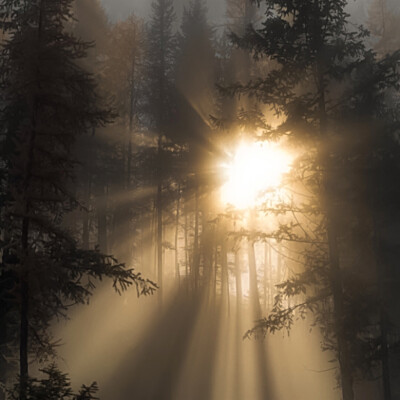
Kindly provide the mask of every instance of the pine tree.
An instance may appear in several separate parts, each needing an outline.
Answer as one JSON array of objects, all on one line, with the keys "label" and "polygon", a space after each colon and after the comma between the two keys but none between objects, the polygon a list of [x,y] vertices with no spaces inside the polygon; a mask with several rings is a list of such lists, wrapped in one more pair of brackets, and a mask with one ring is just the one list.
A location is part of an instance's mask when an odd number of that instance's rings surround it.
[{"label": "pine tree", "polygon": [[205,192],[204,187],[207,181],[204,177],[209,153],[212,148],[206,139],[210,130],[209,125],[209,115],[214,105],[215,56],[214,43],[214,33],[207,20],[207,10],[203,0],[193,0],[184,10],[178,41],[176,76],[177,96],[177,104],[175,118],[176,122],[173,128],[174,135],[173,139],[187,146],[189,164],[187,166],[186,176],[187,190],[186,197],[193,197],[194,218],[195,222],[192,261],[192,269],[195,287],[199,286],[201,256],[200,251],[200,226],[201,214],[205,214],[205,210],[201,210],[201,195]]},{"label": "pine tree", "polygon": [[[231,94],[250,94],[260,103],[270,108],[281,121],[275,129],[264,125],[264,137],[271,138],[286,136],[294,143],[306,145],[309,150],[307,163],[300,161],[304,169],[299,174],[306,177],[318,195],[318,201],[309,207],[309,213],[320,214],[319,233],[320,242],[306,257],[306,271],[295,279],[282,284],[284,295],[302,294],[308,285],[315,288],[318,281],[324,289],[308,299],[311,310],[321,310],[319,321],[329,333],[328,347],[336,350],[338,358],[344,400],[354,399],[353,387],[355,366],[352,360],[351,345],[353,337],[348,305],[354,305],[351,299],[351,292],[346,281],[347,271],[343,270],[338,216],[340,212],[340,198],[336,189],[339,181],[337,174],[338,169],[337,158],[339,149],[335,143],[340,137],[340,112],[342,103],[353,101],[360,89],[353,86],[351,90],[342,83],[368,61],[374,59],[374,55],[365,48],[363,41],[368,33],[362,29],[350,29],[344,9],[346,1],[309,0],[305,1],[267,0],[262,2],[265,9],[264,19],[260,27],[249,27],[243,36],[231,35],[238,46],[251,52],[255,59],[266,59],[270,61],[270,67],[263,77],[255,79],[246,84],[235,84],[225,91]],[[283,298],[278,296],[274,314],[259,324],[271,332],[283,324],[292,325],[293,309],[284,310]],[[372,82],[379,86],[383,81],[385,86],[396,62],[379,67],[380,73],[373,74]],[[276,235],[279,240],[310,241],[310,236],[300,239],[293,231],[294,225],[280,228]],[[320,246],[326,242],[326,247]]]},{"label": "pine tree", "polygon": [[[95,381],[90,386],[83,385],[77,394],[71,389],[71,383],[69,377],[65,374],[61,373],[55,364],[51,364],[51,365],[40,370],[43,375],[42,379],[30,378],[28,382],[27,395],[27,400],[49,400],[53,399],[74,400],[97,400],[98,385]],[[11,400],[20,400],[19,391],[19,384],[17,384],[10,390],[7,397]]]},{"label": "pine tree", "polygon": [[152,4],[152,14],[148,33],[147,50],[148,87],[149,93],[149,113],[152,119],[152,124],[158,135],[164,135],[169,122],[169,113],[171,105],[171,101],[174,71],[174,59],[176,43],[173,31],[173,26],[175,17],[172,0],[155,0]]},{"label": "pine tree", "polygon": [[110,130],[110,135],[116,143],[111,154],[118,154],[118,161],[113,160],[114,165],[118,165],[118,172],[110,183],[116,193],[111,204],[113,209],[112,236],[112,243],[113,253],[125,261],[132,259],[132,248],[126,245],[128,238],[132,236],[131,224],[135,217],[135,211],[133,202],[129,201],[133,189],[139,184],[134,161],[136,149],[135,144],[136,133],[143,128],[145,115],[145,102],[146,94],[144,57],[145,53],[145,26],[143,21],[132,14],[126,20],[119,22],[111,27],[105,72],[105,80],[108,91],[112,96],[118,115],[114,125]]},{"label": "pine tree", "polygon": [[72,191],[75,161],[72,156],[72,148],[78,136],[97,126],[102,126],[110,120],[110,111],[98,107],[99,100],[93,78],[78,65],[90,45],[77,39],[65,29],[65,24],[71,20],[71,0],[52,1],[48,0],[28,1],[5,0],[0,3],[1,27],[7,31],[9,38],[4,46],[1,69],[1,84],[4,102],[1,112],[3,147],[4,172],[1,185],[6,199],[2,220],[6,229],[3,233],[1,270],[2,276],[11,276],[14,282],[14,288],[8,291],[7,304],[14,305],[10,312],[17,313],[19,322],[20,399],[25,400],[27,396],[29,354],[35,351],[52,351],[48,327],[52,318],[63,316],[72,304],[87,302],[94,288],[94,282],[105,277],[111,278],[115,289],[120,291],[135,283],[141,292],[148,293],[149,286],[140,276],[125,268],[111,257],[103,255],[96,251],[80,250],[72,234],[63,227],[66,214],[80,206]]},{"label": "pine tree", "polygon": [[390,7],[387,0],[373,0],[369,7],[368,12],[367,26],[373,36],[374,48],[380,57],[384,56],[388,53],[398,50],[400,47],[400,27],[399,23],[400,19],[400,9],[393,7],[395,6]]},{"label": "pine tree", "polygon": [[[157,182],[157,193],[155,203],[155,207],[157,215],[157,277],[159,286],[162,288],[163,267],[163,182],[165,178],[163,160],[163,137],[165,137],[170,120],[172,99],[172,88],[174,65],[174,58],[175,38],[173,32],[173,25],[175,17],[172,0],[155,0],[152,4],[152,16],[148,34],[148,82],[149,104],[149,111],[157,137],[157,157],[155,169],[155,173]],[[162,303],[162,289],[158,293],[160,306]]]}]

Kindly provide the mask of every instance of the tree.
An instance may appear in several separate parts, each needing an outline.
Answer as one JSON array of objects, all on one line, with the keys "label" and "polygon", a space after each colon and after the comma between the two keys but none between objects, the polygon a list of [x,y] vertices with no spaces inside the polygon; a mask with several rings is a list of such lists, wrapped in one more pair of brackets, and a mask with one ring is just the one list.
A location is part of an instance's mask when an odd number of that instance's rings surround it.
[{"label": "tree", "polygon": [[214,85],[216,68],[214,42],[214,33],[207,20],[207,10],[202,0],[193,0],[184,10],[179,38],[179,45],[177,55],[176,77],[177,101],[172,139],[187,146],[189,164],[187,166],[186,176],[187,190],[186,197],[194,197],[194,216],[195,222],[192,261],[192,267],[195,289],[199,286],[201,256],[200,251],[200,214],[205,215],[205,210],[200,210],[201,195],[205,192],[204,187],[209,179],[204,179],[208,156],[213,149],[207,139],[210,130],[208,120],[214,105]]},{"label": "tree", "polygon": [[45,0],[34,2],[5,0],[0,5],[1,26],[7,31],[9,38],[4,46],[1,69],[1,83],[4,101],[1,113],[3,144],[3,172],[1,185],[6,202],[2,218],[5,229],[3,233],[1,275],[15,282],[12,289],[7,291],[7,302],[12,308],[8,311],[18,314],[19,331],[20,399],[27,400],[29,354],[36,349],[40,352],[52,352],[52,347],[48,329],[50,320],[55,317],[62,317],[72,304],[87,302],[94,288],[94,281],[107,277],[111,279],[116,290],[123,290],[136,283],[140,292],[149,293],[152,289],[140,275],[126,269],[113,258],[93,250],[80,250],[73,235],[64,228],[65,216],[80,205],[70,188],[74,178],[74,160],[72,156],[72,148],[78,136],[86,132],[90,128],[106,124],[110,119],[110,111],[100,108],[93,77],[78,65],[90,46],[66,31],[65,24],[72,18],[71,9],[72,0],[63,0],[56,2]]},{"label": "tree", "polygon": [[[338,182],[337,176],[338,166],[336,162],[340,149],[334,144],[341,136],[339,127],[341,105],[354,99],[359,90],[355,86],[348,88],[343,82],[367,62],[374,59],[374,55],[366,49],[363,42],[369,33],[362,29],[350,29],[347,20],[348,16],[344,10],[347,1],[310,0],[306,1],[267,0],[262,2],[265,8],[265,17],[260,27],[250,26],[243,36],[232,35],[233,40],[238,46],[251,52],[255,59],[268,59],[271,63],[264,77],[252,80],[246,84],[234,84],[225,91],[231,94],[250,94],[259,102],[273,110],[277,119],[277,127],[273,128],[264,123],[259,126],[265,138],[278,138],[286,135],[291,142],[308,146],[308,157],[299,162],[303,169],[298,173],[307,178],[317,196],[317,203],[309,205],[308,212],[320,215],[316,241],[306,258],[306,271],[281,286],[285,295],[302,294],[309,285],[313,294],[306,303],[293,307],[298,310],[304,305],[315,311],[320,307],[321,313],[316,315],[329,315],[329,319],[318,320],[333,335],[334,345],[338,359],[344,400],[353,400],[354,365],[352,361],[351,342],[354,338],[350,323],[348,306],[354,305],[349,286],[346,281],[347,271],[343,269],[342,239],[338,219],[340,212],[340,199],[336,189]],[[282,324],[291,324],[294,308],[285,309],[283,297],[278,296],[273,314],[258,325],[272,331]],[[374,73],[372,80],[376,85],[388,86],[396,61],[381,66],[378,73]],[[307,235],[301,239],[298,233],[293,233],[294,224],[280,228],[275,234],[278,239],[309,242],[314,235]],[[315,296],[315,288],[319,284],[320,288]]]},{"label": "tree", "polygon": [[[152,16],[148,34],[148,71],[149,115],[151,116],[157,137],[157,150],[158,154],[155,168],[155,172],[157,183],[157,192],[155,204],[157,216],[157,274],[159,287],[162,287],[163,264],[163,197],[162,199],[164,174],[163,169],[163,138],[166,134],[167,127],[170,122],[169,117],[171,114],[171,104],[172,82],[174,63],[174,50],[175,42],[173,32],[173,23],[175,18],[172,0],[155,0],[152,4]],[[158,292],[159,300],[159,304],[162,305],[162,289]]]},{"label": "tree", "polygon": [[400,46],[400,29],[399,25],[400,17],[400,9],[393,6],[389,7],[387,0],[373,0],[369,7],[367,25],[373,37],[374,43],[374,48],[378,55],[378,56],[383,57],[388,53],[397,50]]},{"label": "tree", "polygon": [[[27,387],[27,400],[51,400],[55,399],[72,400],[95,400],[99,398],[95,396],[98,390],[97,382],[93,382],[90,386],[83,385],[77,394],[73,392],[70,381],[67,375],[60,372],[55,364],[51,364],[51,365],[39,371],[45,376],[41,379],[33,378],[29,379]],[[16,384],[13,389],[9,391],[9,398],[12,400],[19,400],[19,384]]]},{"label": "tree", "polygon": [[132,246],[127,246],[128,238],[132,238],[132,222],[135,217],[133,201],[128,199],[132,196],[132,191],[137,187],[139,178],[135,173],[135,154],[137,150],[134,145],[138,140],[140,130],[143,130],[146,115],[145,110],[146,89],[145,80],[145,63],[144,65],[146,35],[144,22],[133,14],[125,20],[118,22],[111,27],[103,80],[108,92],[111,96],[118,115],[108,134],[111,147],[108,153],[114,155],[108,165],[116,171],[109,183],[115,195],[110,203],[113,210],[112,219],[112,243],[113,253],[128,263],[132,258]]},{"label": "tree", "polygon": [[173,25],[175,18],[172,0],[155,0],[152,4],[152,14],[147,37],[147,48],[148,90],[149,91],[148,106],[149,114],[152,120],[152,124],[158,135],[165,135],[166,128],[169,123],[169,113],[171,105],[171,101],[174,71],[175,40],[175,36],[173,32]]},{"label": "tree", "polygon": [[[111,153],[111,147],[109,141],[105,141],[102,130],[93,125],[84,135],[81,135],[74,147],[74,156],[78,161],[75,171],[77,182],[75,186],[77,195],[82,200],[82,210],[74,212],[69,219],[70,224],[76,226],[78,221],[83,248],[89,249],[94,241],[103,252],[111,251],[108,238],[108,225],[107,216],[108,206],[107,187],[110,175],[106,170],[110,162],[105,153]],[[97,92],[101,98],[103,103],[111,103],[109,89],[105,83],[105,69],[110,31],[109,23],[104,9],[99,0],[75,0],[72,4],[73,19],[68,23],[68,27],[76,38],[92,44],[87,50],[86,56],[79,60],[79,65],[92,75],[97,87]],[[94,230],[92,226],[96,227],[97,233],[95,241],[91,234]]]}]

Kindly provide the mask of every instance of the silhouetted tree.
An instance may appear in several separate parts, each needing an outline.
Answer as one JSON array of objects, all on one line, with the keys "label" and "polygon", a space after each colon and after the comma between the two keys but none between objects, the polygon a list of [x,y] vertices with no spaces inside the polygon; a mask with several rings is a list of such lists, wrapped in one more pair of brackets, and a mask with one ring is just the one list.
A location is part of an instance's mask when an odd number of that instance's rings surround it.
[{"label": "silhouetted tree", "polygon": [[[165,137],[171,113],[172,87],[172,83],[174,67],[174,56],[175,40],[173,32],[173,25],[175,17],[172,0],[155,0],[152,4],[152,13],[148,36],[148,61],[147,65],[148,71],[149,114],[151,117],[156,132],[158,145],[157,146],[158,155],[156,161],[155,172],[157,183],[157,192],[155,206],[157,217],[157,274],[158,284],[162,287],[163,266],[163,195],[163,182],[165,177],[164,173],[163,156],[163,137]],[[162,289],[158,292],[160,304],[162,303]]]},{"label": "silhouetted tree", "polygon": [[367,26],[372,35],[373,47],[380,57],[384,56],[388,53],[400,49],[400,8],[392,6],[389,5],[387,0],[373,0],[368,9],[368,17]]},{"label": "silhouetted tree", "polygon": [[[71,400],[95,400],[99,398],[96,395],[98,391],[98,387],[96,381],[89,386],[83,385],[82,386],[78,393],[74,392],[71,387],[71,383],[67,375],[60,372],[55,364],[53,364],[39,371],[45,376],[40,379],[34,378],[29,378],[27,385],[27,400],[52,400],[56,399]],[[20,400],[19,389],[19,384],[16,384],[13,389],[9,391],[9,398],[12,400]]]},{"label": "silhouetted tree", "polygon": [[[339,224],[340,197],[336,189],[338,184],[336,157],[338,149],[334,143],[341,136],[337,124],[340,114],[336,112],[344,100],[354,99],[358,89],[347,90],[344,81],[368,60],[373,59],[373,54],[366,50],[363,41],[367,35],[366,30],[351,28],[347,22],[348,16],[344,10],[347,1],[337,0],[279,1],[267,0],[262,2],[265,9],[265,15],[261,25],[248,27],[244,36],[231,35],[238,46],[251,52],[256,60],[266,58],[272,63],[264,77],[257,78],[245,84],[232,85],[226,92],[233,94],[248,94],[271,109],[282,122],[274,129],[265,124],[260,125],[265,138],[288,136],[292,143],[306,145],[309,150],[309,163],[306,168],[303,162],[303,177],[307,177],[318,200],[314,205],[310,205],[309,212],[315,214],[319,209],[320,219],[318,231],[314,231],[320,242],[306,257],[306,271],[282,286],[285,295],[301,294],[308,286],[314,287],[322,285],[317,295],[311,296],[305,306],[315,310],[319,308],[315,304],[323,304],[322,315],[331,316],[318,320],[331,335],[326,348],[336,349],[340,371],[343,399],[350,400],[354,398],[353,386],[355,365],[352,360],[351,348],[354,337],[349,316],[352,303],[351,291],[346,282],[346,271],[343,270]],[[272,332],[283,323],[291,324],[293,309],[286,309],[283,298],[278,295],[273,315],[259,324]],[[301,238],[293,223],[288,225],[282,225],[274,236],[280,240],[312,242],[312,237]],[[378,82],[385,82],[393,69],[393,64],[382,66],[381,73],[374,75]]]},{"label": "silhouetted tree", "polygon": [[64,228],[65,216],[79,205],[71,187],[74,177],[73,173],[75,161],[72,156],[72,148],[78,136],[97,126],[105,125],[110,120],[110,111],[98,107],[99,100],[92,76],[77,64],[85,55],[90,45],[77,39],[65,29],[65,23],[71,19],[71,0],[51,1],[3,1],[0,7],[1,27],[8,32],[9,38],[4,47],[1,68],[1,85],[4,96],[4,103],[1,111],[4,173],[1,186],[6,196],[5,210],[2,216],[6,229],[3,234],[1,271],[3,276],[14,281],[13,290],[7,290],[6,302],[12,306],[10,312],[17,312],[19,327],[20,400],[27,400],[29,353],[36,349],[43,351],[52,351],[48,327],[52,317],[62,316],[71,304],[87,302],[94,287],[94,281],[107,277],[111,279],[116,290],[120,291],[135,283],[140,287],[139,291],[148,292],[149,286],[138,274],[126,269],[112,258],[95,251],[80,250],[71,233]]}]

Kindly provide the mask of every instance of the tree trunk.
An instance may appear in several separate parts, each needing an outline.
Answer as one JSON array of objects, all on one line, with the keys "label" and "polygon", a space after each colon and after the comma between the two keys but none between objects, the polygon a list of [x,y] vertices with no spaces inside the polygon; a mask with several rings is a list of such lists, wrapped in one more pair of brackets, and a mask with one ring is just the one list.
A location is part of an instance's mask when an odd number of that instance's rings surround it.
[{"label": "tree trunk", "polygon": [[229,279],[227,259],[227,238],[225,225],[221,237],[221,290],[222,300],[223,304],[229,305]]},{"label": "tree trunk", "polygon": [[[32,104],[31,127],[28,144],[28,155],[24,173],[23,193],[24,209],[24,217],[22,223],[21,245],[23,256],[21,268],[20,285],[21,304],[20,309],[20,329],[19,348],[20,352],[19,356],[20,366],[20,400],[26,400],[27,396],[27,390],[29,371],[28,367],[29,339],[29,319],[28,315],[29,309],[29,242],[30,218],[29,217],[30,208],[29,191],[34,163],[34,151],[37,132],[38,108],[38,100],[36,94],[32,97]],[[39,13],[37,34],[39,44],[41,43],[43,16],[43,5],[41,0],[39,6]],[[40,83],[37,82],[38,89],[40,89]]]},{"label": "tree trunk", "polygon": [[29,326],[28,322],[29,300],[29,279],[28,260],[29,254],[28,247],[29,227],[30,223],[29,218],[25,217],[23,220],[22,233],[22,245],[24,256],[21,273],[20,286],[21,296],[20,319],[20,341],[19,345],[20,355],[20,400],[26,400],[27,396],[28,372],[28,342]]},{"label": "tree trunk", "polygon": [[343,400],[354,400],[353,379],[350,354],[343,324],[344,311],[343,290],[343,285],[340,264],[338,242],[338,234],[335,227],[334,207],[332,204],[333,185],[332,172],[329,150],[327,150],[328,122],[326,107],[324,69],[323,61],[318,60],[317,66],[318,98],[321,146],[319,150],[319,161],[324,170],[323,174],[322,195],[323,206],[327,216],[327,233],[329,257],[329,262],[334,311],[333,311],[338,349],[338,357],[341,380]]},{"label": "tree trunk", "polygon": [[269,272],[271,267],[270,262],[270,248],[267,242],[265,242],[264,245],[264,275],[263,279],[264,293],[264,312],[268,312],[269,308],[269,283],[270,285],[269,278],[268,274]]},{"label": "tree trunk", "polygon": [[[256,259],[255,255],[254,240],[250,236],[248,239],[248,254],[250,290],[250,303],[253,319],[257,320],[261,319],[262,315],[259,296],[258,285]],[[255,345],[257,369],[258,378],[260,383],[260,398],[267,399],[272,397],[271,389],[266,378],[269,374],[265,354],[265,343],[261,341],[255,341]],[[250,225],[253,225],[255,218],[255,211],[251,209],[251,220]]]},{"label": "tree trunk", "polygon": [[199,281],[200,273],[199,269],[200,267],[200,263],[199,240],[199,189],[196,181],[195,198],[195,221],[194,234],[193,257],[194,280],[194,287],[196,291],[199,286]]},{"label": "tree trunk", "polygon": [[337,235],[332,226],[332,222],[328,222],[328,236],[329,254],[331,274],[331,283],[334,307],[334,316],[338,348],[338,358],[340,370],[343,400],[354,400],[353,382],[353,378],[349,353],[348,346],[344,332],[343,320],[344,312],[342,281],[339,260],[339,252],[337,242]]},{"label": "tree trunk", "polygon": [[179,244],[179,230],[180,210],[181,189],[180,183],[178,186],[178,194],[176,210],[175,231],[175,264],[176,278],[178,279],[178,283],[180,283],[180,275],[179,256],[179,252],[178,248]]},{"label": "tree trunk", "polygon": [[235,399],[239,400],[243,400],[242,385],[243,366],[242,347],[242,333],[243,329],[242,324],[242,282],[240,258],[240,252],[241,254],[240,247],[235,251],[235,269],[236,291],[236,329],[235,336],[236,334],[235,352],[236,356],[235,361]]},{"label": "tree trunk", "polygon": [[251,231],[254,227],[256,215],[254,210],[250,210],[250,227],[249,225],[250,232],[250,236],[248,239],[248,252],[249,274],[249,278],[250,300],[252,309],[255,314],[255,318],[258,319],[262,317],[259,295],[258,286],[258,281],[256,261],[254,245],[254,239],[251,238]]},{"label": "tree trunk", "polygon": [[[130,98],[129,121],[129,131],[127,155],[127,162],[126,185],[126,189],[129,190],[131,185],[132,159],[132,139],[134,123],[134,119],[135,115],[134,110],[135,88],[134,84],[135,80],[135,60],[136,58],[134,53],[131,62],[131,74],[130,81],[131,79],[130,86]],[[135,28],[136,30],[136,25]]]},{"label": "tree trunk", "polygon": [[104,184],[100,184],[96,201],[97,214],[98,230],[98,245],[101,252],[106,253],[108,252],[107,223],[107,203]]},{"label": "tree trunk", "polygon": [[189,260],[189,247],[188,249],[189,243],[188,239],[189,233],[189,227],[188,214],[186,210],[185,217],[185,224],[184,233],[185,253],[185,271],[186,279],[190,278],[189,277],[189,269],[190,271],[189,265],[190,261]]},{"label": "tree trunk", "polygon": [[391,389],[390,371],[389,358],[388,333],[388,324],[387,311],[385,305],[385,294],[382,290],[384,290],[383,284],[381,282],[381,293],[380,299],[381,303],[380,310],[380,320],[381,340],[381,344],[382,348],[381,352],[382,364],[382,380],[383,386],[384,400],[392,400]]},{"label": "tree trunk", "polygon": [[248,240],[248,250],[249,272],[250,299],[250,300],[253,311],[255,314],[255,318],[258,319],[262,316],[259,296],[258,285],[257,271],[255,253],[254,245],[254,241],[250,238]]},{"label": "tree trunk", "polygon": [[243,294],[242,293],[242,276],[240,260],[240,255],[241,251],[240,248],[236,250],[235,255],[235,271],[236,291],[236,303],[237,309],[238,311],[241,307]]},{"label": "tree trunk", "polygon": [[162,307],[163,289],[163,248],[162,244],[163,238],[163,225],[162,184],[162,180],[161,171],[162,167],[161,162],[161,135],[158,140],[158,172],[157,177],[158,181],[157,188],[156,209],[157,217],[157,282],[159,287],[158,292],[158,303],[160,308]]},{"label": "tree trunk", "polygon": [[90,240],[89,217],[89,212],[91,192],[91,181],[89,172],[86,172],[86,179],[84,191],[84,203],[86,208],[82,212],[82,246],[84,250],[88,250],[90,245],[89,244]]},{"label": "tree trunk", "polygon": [[[387,268],[386,264],[381,258],[382,251],[380,247],[380,235],[378,229],[377,218],[375,214],[373,220],[373,243],[375,254],[375,263],[377,271],[379,284],[379,319],[381,339],[381,359],[382,381],[384,400],[391,400],[392,397],[391,392],[390,365],[389,360],[389,351],[388,336],[389,324],[387,312],[387,288],[384,280],[388,279]],[[382,206],[375,200],[376,204],[372,205],[374,214],[377,209],[381,209]]]}]

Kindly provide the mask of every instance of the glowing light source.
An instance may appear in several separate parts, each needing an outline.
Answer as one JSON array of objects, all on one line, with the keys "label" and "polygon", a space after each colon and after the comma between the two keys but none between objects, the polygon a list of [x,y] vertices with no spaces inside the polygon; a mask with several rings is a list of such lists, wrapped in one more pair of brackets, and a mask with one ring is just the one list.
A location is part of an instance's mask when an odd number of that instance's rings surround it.
[{"label": "glowing light source", "polygon": [[231,161],[223,165],[227,180],[222,189],[222,199],[224,203],[231,204],[237,208],[248,208],[256,205],[266,197],[266,192],[277,189],[281,183],[283,175],[290,171],[291,158],[278,144],[267,142],[255,142],[253,143],[243,143],[239,145],[232,157]]}]

